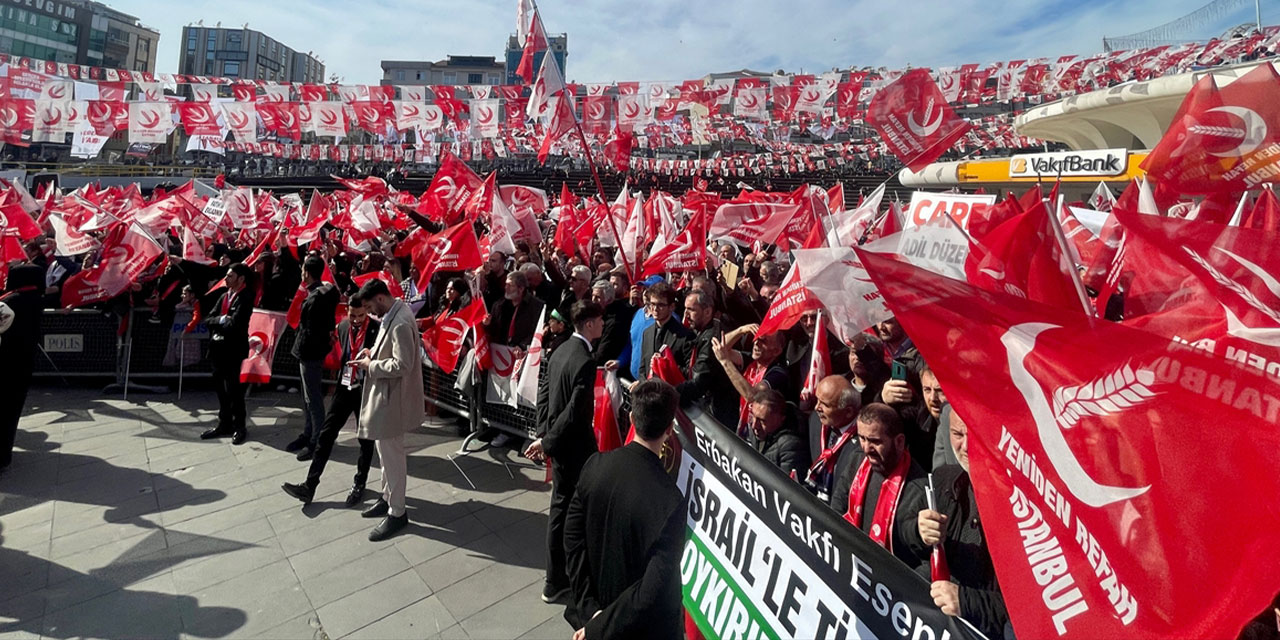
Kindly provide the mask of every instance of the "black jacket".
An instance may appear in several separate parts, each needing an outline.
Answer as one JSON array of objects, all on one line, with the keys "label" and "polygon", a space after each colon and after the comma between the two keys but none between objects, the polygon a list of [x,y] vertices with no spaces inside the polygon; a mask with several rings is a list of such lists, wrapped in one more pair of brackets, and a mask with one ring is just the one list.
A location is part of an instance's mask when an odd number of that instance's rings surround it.
[{"label": "black jacket", "polygon": [[580,467],[597,449],[592,425],[594,412],[594,387],[596,367],[587,344],[579,337],[571,336],[566,342],[558,347],[547,363],[547,375],[540,381],[536,406],[537,429],[545,452],[557,463],[570,467]]},{"label": "black jacket", "polygon": [[[919,559],[908,543],[905,535],[917,526],[918,505],[926,504],[925,491],[927,484],[926,474],[913,459],[899,496],[899,501],[893,524],[892,549],[894,555],[908,566],[914,568],[919,565]],[[837,470],[829,505],[841,515],[845,514],[848,510],[850,488],[865,455],[860,446],[854,446],[848,466]],[[869,531],[873,518],[875,503],[871,500],[878,496],[878,484],[885,479],[874,471],[870,474],[868,490],[864,498],[863,521],[859,527],[863,532]]]},{"label": "black jacket", "polygon": [[[969,475],[958,465],[945,465],[936,469],[933,475],[937,510],[947,516],[946,534],[943,545],[952,580],[959,585],[960,614],[990,638],[1002,637],[1009,616],[997,580]],[[911,510],[912,525],[901,532],[912,552],[924,563],[916,570],[929,580],[929,560],[931,548],[924,544],[915,525],[918,512],[927,508],[927,502],[922,498]],[[899,515],[908,504],[904,502],[899,506]]]},{"label": "black jacket", "polygon": [[[353,356],[350,350],[351,318],[344,318],[336,327],[336,336],[341,349],[341,358],[339,366],[345,365]],[[372,317],[367,317],[365,322],[368,326],[362,343],[355,346],[357,354],[360,349],[371,349],[377,338],[380,328],[380,322]]]},{"label": "black jacket", "polygon": [[[14,314],[13,322],[7,331],[0,335],[0,362],[5,369],[8,383],[26,386],[31,378],[38,348],[42,343],[41,325],[44,305],[44,270],[34,265],[17,265],[10,270],[7,283],[8,291],[2,298]],[[13,414],[16,420],[18,412]]]},{"label": "black jacket", "polygon": [[810,458],[808,446],[804,439],[795,429],[788,425],[784,425],[765,437],[763,441],[759,440],[753,432],[749,434],[749,443],[768,461],[789,476],[794,472],[796,479],[802,482],[810,464]]},{"label": "black jacket", "polygon": [[592,456],[585,465],[568,511],[565,529],[565,545],[574,604],[566,609],[565,617],[576,629],[586,625],[588,638],[679,638],[682,634],[681,582],[679,574],[680,553],[684,543],[686,524],[684,498],[656,455],[635,442],[613,451]]},{"label": "black jacket", "polygon": [[645,329],[642,338],[641,359],[639,365],[639,375],[641,380],[649,379],[650,375],[649,367],[652,356],[657,352],[660,346],[667,345],[673,353],[676,363],[681,367],[682,371],[687,373],[688,365],[693,346],[695,336],[693,331],[686,327],[672,315],[662,328],[655,324]]},{"label": "black jacket", "polygon": [[[241,361],[248,356],[248,339],[249,325],[253,310],[255,292],[248,288],[242,288],[240,292],[233,296],[229,290],[224,292],[210,309],[210,313],[204,322],[209,326],[211,335],[210,358]],[[223,303],[230,295],[231,299],[228,312],[223,315]]]},{"label": "black jacket", "polygon": [[721,334],[720,321],[713,321],[708,327],[697,333],[691,344],[692,351],[690,358],[692,365],[689,379],[677,386],[683,403],[705,402],[711,415],[724,426],[732,430],[736,428],[739,419],[740,397],[730,381],[722,365],[714,355],[711,344],[712,338],[718,338]]},{"label": "black jacket", "polygon": [[[831,503],[830,497],[834,487],[835,479],[842,474],[846,474],[851,478],[856,469],[850,470],[855,460],[860,463],[861,459],[861,449],[856,434],[856,420],[846,428],[854,430],[854,434],[842,446],[836,458],[835,464],[829,474],[818,473],[812,485],[805,484],[812,492],[827,495],[827,504]],[[820,456],[826,444],[821,442],[822,436],[822,430],[819,417],[816,412],[810,415],[808,430],[808,442],[811,461],[816,461]],[[802,481],[807,479],[801,476]],[[833,438],[839,438],[833,434]]]},{"label": "black jacket", "polygon": [[616,360],[629,344],[630,340],[630,326],[636,309],[625,299],[616,299],[605,308],[603,333],[594,351],[597,363],[601,365],[610,360]]},{"label": "black jacket", "polygon": [[331,346],[330,337],[334,329],[336,309],[339,302],[339,293],[334,283],[316,282],[309,285],[307,295],[302,304],[299,324],[291,354],[299,360],[322,360],[329,353]]},{"label": "black jacket", "polygon": [[526,292],[519,306],[504,298],[493,305],[490,311],[490,321],[487,327],[488,338],[492,344],[516,347],[527,350],[537,330],[537,324],[544,307],[543,303],[530,293]]}]

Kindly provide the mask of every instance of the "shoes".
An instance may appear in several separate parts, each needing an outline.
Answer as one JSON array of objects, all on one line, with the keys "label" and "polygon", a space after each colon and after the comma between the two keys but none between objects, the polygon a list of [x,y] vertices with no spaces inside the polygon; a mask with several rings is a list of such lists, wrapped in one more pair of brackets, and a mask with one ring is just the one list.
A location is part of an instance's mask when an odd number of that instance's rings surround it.
[{"label": "shoes", "polygon": [[570,591],[569,587],[556,587],[548,583],[546,583],[541,598],[544,603],[552,604],[561,601],[569,595]]},{"label": "shoes", "polygon": [[363,485],[353,485],[349,493],[346,498],[345,503],[347,507],[352,507],[359,503],[363,497],[363,494],[365,489]]},{"label": "shoes", "polygon": [[225,437],[232,435],[232,431],[219,427],[211,428],[205,431],[200,434],[200,440],[206,440],[215,439]]},{"label": "shoes", "polygon": [[368,537],[370,541],[376,542],[388,539],[407,526],[408,522],[407,513],[400,516],[388,516],[384,518],[380,524],[371,531]]},{"label": "shoes", "polygon": [[285,452],[296,452],[305,447],[309,444],[309,440],[304,436],[298,436],[285,447]]},{"label": "shoes", "polygon": [[306,446],[297,453],[296,458],[299,461],[307,461],[312,459],[314,455],[314,450],[310,446]]},{"label": "shoes", "polygon": [[241,445],[246,441],[247,437],[247,431],[242,429],[237,431],[232,434],[231,445]]},{"label": "shoes", "polygon": [[491,446],[496,448],[505,446],[513,439],[507,433],[500,433],[489,442]]},{"label": "shoes", "polygon": [[283,483],[282,488],[284,492],[299,500],[304,504],[310,504],[314,496],[314,489],[311,488],[304,484],[299,484]]},{"label": "shoes", "polygon": [[380,497],[377,502],[366,509],[361,514],[361,516],[367,518],[373,518],[386,516],[389,511],[389,505]]}]

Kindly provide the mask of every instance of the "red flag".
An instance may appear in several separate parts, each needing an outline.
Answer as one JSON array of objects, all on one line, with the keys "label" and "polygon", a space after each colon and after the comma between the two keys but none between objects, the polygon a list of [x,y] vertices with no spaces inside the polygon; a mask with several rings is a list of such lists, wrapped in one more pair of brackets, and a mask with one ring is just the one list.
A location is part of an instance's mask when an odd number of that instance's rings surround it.
[{"label": "red flag", "polygon": [[806,311],[821,310],[822,304],[801,281],[798,268],[793,265],[782,282],[756,332],[757,336],[767,335],[776,331],[788,329],[796,324]]},{"label": "red flag", "polygon": [[[175,104],[178,114],[188,136],[203,135],[219,135],[221,129],[211,105],[206,102],[183,102]],[[91,104],[90,111],[90,121],[93,121],[92,115],[93,109]]]},{"label": "red flag", "polygon": [[452,222],[457,218],[474,192],[481,188],[483,181],[463,162],[451,153],[445,152],[439,168],[433,177],[431,184],[420,200],[418,210],[432,219],[444,222]]},{"label": "red flag", "polygon": [[[1280,412],[1274,411],[1280,388],[1275,378],[1154,335],[972,287],[875,254],[861,256],[902,325],[947,388],[948,400],[968,425],[967,456],[984,529],[1016,634],[1031,638],[1095,638],[1236,637],[1244,623],[1269,605],[1280,586],[1280,547],[1275,542],[1280,512],[1257,498],[1280,493],[1280,477],[1275,474],[1274,453],[1280,446]],[[1206,477],[1205,455],[1221,460]]]},{"label": "red flag", "polygon": [[686,379],[675,359],[674,355],[668,345],[662,345],[656,353],[651,357],[650,366],[650,377],[660,379],[674,386],[683,383]]},{"label": "red flag", "polygon": [[1217,191],[1237,191],[1255,188],[1280,176],[1280,125],[1280,78],[1271,64],[1260,64],[1219,91],[1212,74],[1206,74],[1186,97],[1165,134],[1141,165],[1151,179],[1167,188],[1183,193],[1205,194]]},{"label": "red flag", "polygon": [[631,154],[636,145],[635,135],[629,131],[624,131],[619,128],[615,128],[611,137],[606,143],[603,150],[604,158],[619,172],[626,172],[630,169]]},{"label": "red flag", "polygon": [[531,2],[524,0],[519,4],[517,32],[518,41],[522,48],[522,55],[517,67],[516,73],[527,85],[533,81],[534,73],[534,60],[537,53],[547,50],[548,44],[545,31],[539,14]]},{"label": "red flag", "polygon": [[376,272],[371,272],[353,277],[353,281],[358,287],[362,287],[367,282],[375,279],[382,280],[389,288],[392,297],[402,299],[404,298],[404,293],[399,281],[386,271],[380,271]]},{"label": "red flag", "polygon": [[286,323],[285,314],[278,312],[261,309],[254,309],[249,326],[249,348],[247,356],[241,366],[240,379],[241,383],[265,383],[270,382],[272,362],[279,337]]},{"label": "red flag", "polygon": [[545,134],[538,153],[539,162],[545,164],[552,145],[563,136],[574,129],[576,122],[572,105],[563,91],[549,99],[553,104],[552,116],[546,128]]},{"label": "red flag", "polygon": [[722,205],[717,209],[708,234],[711,239],[728,238],[740,245],[749,246],[757,241],[769,244],[777,243],[780,236],[801,207],[795,204],[761,203],[732,203]]},{"label": "red flag", "polygon": [[610,130],[610,124],[613,117],[613,100],[611,96],[602,95],[600,96],[588,96],[584,98],[582,103],[583,115],[583,121],[582,125],[585,133],[602,136],[608,134]]},{"label": "red flag", "polygon": [[150,265],[165,255],[163,248],[138,224],[116,226],[105,240],[101,263],[71,276],[63,286],[61,300],[64,307],[82,306],[109,299],[123,292],[140,278]]},{"label": "red flag", "polygon": [[1274,233],[1280,230],[1280,203],[1271,188],[1263,188],[1248,215],[1244,216],[1242,226]]},{"label": "red flag", "polygon": [[4,235],[13,235],[25,242],[41,235],[40,229],[20,205],[16,204],[0,205],[0,230],[3,230]]},{"label": "red flag", "polygon": [[1066,309],[1082,310],[1082,303],[1071,276],[1065,269],[1074,269],[1074,263],[1060,251],[1048,218],[1050,214],[1042,201],[1038,201],[1031,209],[1003,223],[983,238],[979,247],[971,251],[965,263],[965,269],[967,280],[986,290],[999,291]]},{"label": "red flag", "polygon": [[880,90],[872,100],[868,108],[867,122],[876,128],[882,139],[896,157],[914,171],[919,171],[939,157],[971,128],[968,122],[958,117],[949,106],[926,68],[910,70],[896,81]]},{"label": "red flag", "polygon": [[465,307],[453,314],[443,311],[435,318],[423,322],[428,325],[422,330],[422,341],[428,357],[445,372],[452,374],[455,370],[468,330],[477,329],[477,344],[483,331],[478,330],[480,323],[487,314],[482,297],[477,296]]},{"label": "red flag", "polygon": [[675,239],[660,246],[654,246],[652,252],[643,264],[641,278],[666,272],[670,273],[698,271],[705,269],[707,262],[706,235],[696,218]]},{"label": "red flag", "polygon": [[414,250],[413,263],[418,267],[420,274],[417,284],[420,291],[426,291],[432,275],[438,270],[453,271],[465,271],[479,268],[483,263],[478,241],[471,223],[465,221],[433,235]]},{"label": "red flag", "polygon": [[609,391],[606,382],[606,376],[615,376],[616,385],[616,373],[598,369],[594,389],[594,413],[592,426],[599,452],[607,452],[622,446],[620,431],[617,420],[617,414],[612,395]]}]

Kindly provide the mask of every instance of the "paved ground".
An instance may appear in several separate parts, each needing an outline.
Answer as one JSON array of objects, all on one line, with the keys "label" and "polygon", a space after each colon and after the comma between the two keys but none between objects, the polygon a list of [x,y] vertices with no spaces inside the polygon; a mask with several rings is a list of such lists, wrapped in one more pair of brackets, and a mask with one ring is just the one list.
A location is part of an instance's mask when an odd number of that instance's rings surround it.
[{"label": "paved ground", "polygon": [[[562,617],[563,608],[540,602],[548,487],[542,470],[505,450],[489,450],[457,460],[476,489],[447,457],[460,443],[452,425],[426,426],[409,435],[409,528],[391,541],[370,544],[365,537],[376,522],[343,505],[358,448],[350,431],[341,437],[314,503],[305,507],[279,490],[282,481],[302,482],[306,466],[282,449],[302,429],[298,395],[270,392],[249,397],[250,441],[241,447],[196,437],[216,416],[213,392],[188,392],[180,402],[172,395],[103,396],[95,390],[49,387],[32,389],[21,424],[14,466],[0,478],[0,637],[105,638],[566,638],[573,632]],[[375,488],[381,475],[375,468],[368,483]]]}]

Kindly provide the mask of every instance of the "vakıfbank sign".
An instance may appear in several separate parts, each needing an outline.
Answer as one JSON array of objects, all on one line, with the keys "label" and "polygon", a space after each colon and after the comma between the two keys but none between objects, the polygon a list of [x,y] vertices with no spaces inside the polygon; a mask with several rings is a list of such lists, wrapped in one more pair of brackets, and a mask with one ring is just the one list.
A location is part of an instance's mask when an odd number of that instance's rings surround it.
[{"label": "vak\u0131fbank sign", "polygon": [[1123,175],[1128,169],[1129,153],[1124,149],[1106,149],[1100,150],[1057,152],[1014,156],[1009,161],[1009,178],[1102,177]]}]

